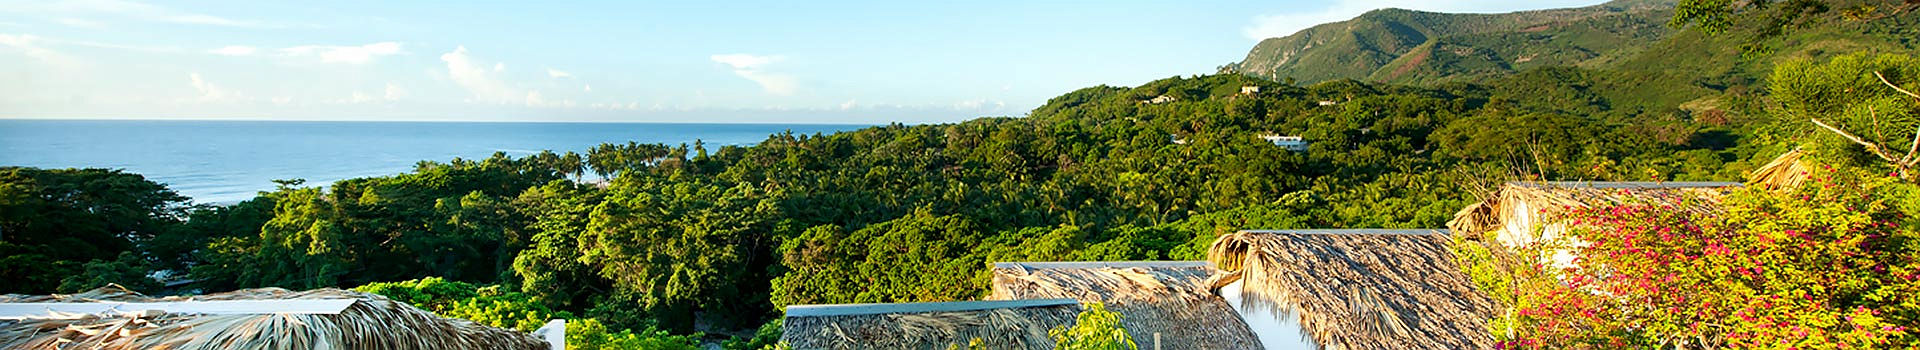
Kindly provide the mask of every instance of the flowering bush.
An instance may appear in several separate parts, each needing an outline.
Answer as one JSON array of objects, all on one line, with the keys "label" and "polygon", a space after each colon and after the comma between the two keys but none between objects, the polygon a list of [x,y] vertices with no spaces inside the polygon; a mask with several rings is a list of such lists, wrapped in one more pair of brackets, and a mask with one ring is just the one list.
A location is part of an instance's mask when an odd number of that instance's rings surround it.
[{"label": "flowering bush", "polygon": [[1511,336],[1502,336],[1506,348],[1762,348],[1777,349],[1912,348],[1920,344],[1913,328],[1920,319],[1920,235],[1910,228],[1916,221],[1906,213],[1920,204],[1915,186],[1887,177],[1827,169],[1814,174],[1811,184],[1787,193],[1752,188],[1736,190],[1723,199],[1720,213],[1681,210],[1701,198],[1641,202],[1572,210],[1565,219],[1574,225],[1569,234],[1583,241],[1573,267],[1534,276],[1559,280],[1548,287],[1515,291],[1513,314],[1502,321],[1515,325]]}]

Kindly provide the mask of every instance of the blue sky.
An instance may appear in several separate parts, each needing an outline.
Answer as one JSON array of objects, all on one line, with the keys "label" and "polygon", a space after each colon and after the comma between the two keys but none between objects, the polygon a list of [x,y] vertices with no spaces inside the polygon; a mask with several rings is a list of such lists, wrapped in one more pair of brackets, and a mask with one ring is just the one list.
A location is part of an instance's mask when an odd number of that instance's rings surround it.
[{"label": "blue sky", "polygon": [[1239,60],[1261,38],[1284,35],[1315,24],[1347,19],[1372,8],[1393,7],[1455,12],[1492,12],[1589,5],[1600,1],[1337,0],[1333,1],[1023,1],[919,2],[897,1],[736,2],[435,2],[345,1],[317,2],[83,0],[30,1],[0,0],[0,118],[562,121],[828,123],[947,122],[982,116],[1021,116],[1056,95],[1092,85],[1134,85],[1170,76],[1212,73],[1219,65]]}]

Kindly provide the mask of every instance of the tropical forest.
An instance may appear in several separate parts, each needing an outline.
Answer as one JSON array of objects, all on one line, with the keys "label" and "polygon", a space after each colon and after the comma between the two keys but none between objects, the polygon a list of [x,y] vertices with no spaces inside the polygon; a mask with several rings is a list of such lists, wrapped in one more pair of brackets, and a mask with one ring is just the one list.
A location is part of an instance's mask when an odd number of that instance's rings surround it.
[{"label": "tropical forest", "polygon": [[582,349],[780,349],[782,314],[788,305],[965,301],[987,295],[992,262],[1204,260],[1216,237],[1247,229],[1362,228],[1445,228],[1458,212],[1506,181],[1747,181],[1752,173],[1790,151],[1810,165],[1808,185],[1783,190],[1749,183],[1721,200],[1724,215],[1702,215],[1672,208],[1689,203],[1635,202],[1580,210],[1583,263],[1608,268],[1558,272],[1548,265],[1517,263],[1473,235],[1456,232],[1456,263],[1502,310],[1485,328],[1506,349],[1920,348],[1920,152],[1920,3],[1897,0],[1620,0],[1590,7],[1495,14],[1457,14],[1385,9],[1258,43],[1244,60],[1221,65],[1211,74],[1166,77],[1136,86],[1094,86],[1061,93],[1026,114],[927,124],[893,123],[834,133],[776,133],[750,145],[619,143],[522,155],[422,160],[409,172],[321,183],[292,178],[239,203],[200,203],[138,173],[108,168],[0,167],[0,275],[0,294],[78,293],[111,284],[154,296],[274,286],[295,290],[331,287],[378,294],[443,316],[529,332],[551,319],[566,319],[568,347]]}]

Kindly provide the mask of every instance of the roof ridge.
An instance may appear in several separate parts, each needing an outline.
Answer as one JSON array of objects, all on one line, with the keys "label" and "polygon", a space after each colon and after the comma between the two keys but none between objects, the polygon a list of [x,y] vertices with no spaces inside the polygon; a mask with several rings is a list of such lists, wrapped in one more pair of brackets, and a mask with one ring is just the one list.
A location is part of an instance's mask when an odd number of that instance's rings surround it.
[{"label": "roof ridge", "polygon": [[1066,305],[1079,305],[1077,300],[1060,298],[1062,299],[1032,299],[1010,300],[972,301],[901,303],[828,304],[791,305],[786,308],[786,317],[807,317],[860,315],[902,313],[918,313],[975,311],[997,309],[1057,306]]},{"label": "roof ridge", "polygon": [[1303,235],[1446,235],[1450,233],[1450,229],[1438,228],[1398,229],[1370,228],[1361,228],[1359,229],[1290,229],[1252,230],[1240,230],[1235,233],[1280,234]]},{"label": "roof ridge", "polygon": [[1177,268],[1200,267],[1209,266],[1206,261],[1195,260],[1191,261],[1054,261],[1032,262],[996,262],[991,265],[995,268],[1053,269],[1080,269],[1103,268],[1133,268],[1137,267],[1154,268]]},{"label": "roof ridge", "polygon": [[1643,188],[1650,189],[1673,188],[1710,188],[1742,186],[1741,182],[1709,181],[1508,181],[1507,185],[1537,188],[1548,187],[1586,188]]}]

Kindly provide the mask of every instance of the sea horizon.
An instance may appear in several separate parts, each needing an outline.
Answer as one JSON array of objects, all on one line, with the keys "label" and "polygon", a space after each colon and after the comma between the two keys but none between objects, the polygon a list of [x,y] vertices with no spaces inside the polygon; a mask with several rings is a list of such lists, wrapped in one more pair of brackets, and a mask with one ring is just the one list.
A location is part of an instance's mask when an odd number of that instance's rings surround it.
[{"label": "sea horizon", "polygon": [[[314,123],[339,122],[344,123],[421,123],[492,124],[649,124],[704,125],[794,125],[817,126],[859,126],[866,127],[892,124],[795,122],[729,122],[725,121],[709,122],[632,121],[551,120],[416,120],[384,118],[380,119],[267,119],[190,118],[140,117],[116,118],[66,118],[0,117],[0,121],[124,121],[135,122],[144,121],[167,122],[235,122]],[[904,125],[938,124],[951,122],[893,122]]]},{"label": "sea horizon", "polygon": [[705,144],[708,149],[757,144],[770,136],[788,131],[806,135],[835,133],[875,126],[866,124],[748,123],[421,121],[158,120],[152,119],[0,119],[0,166],[122,169],[161,183],[200,204],[232,204],[276,188],[273,179],[304,179],[308,186],[325,186],[343,179],[392,175],[410,171],[421,161],[447,162],[455,158],[483,159],[497,152],[517,157],[544,151],[585,153],[590,147],[605,143]]}]

